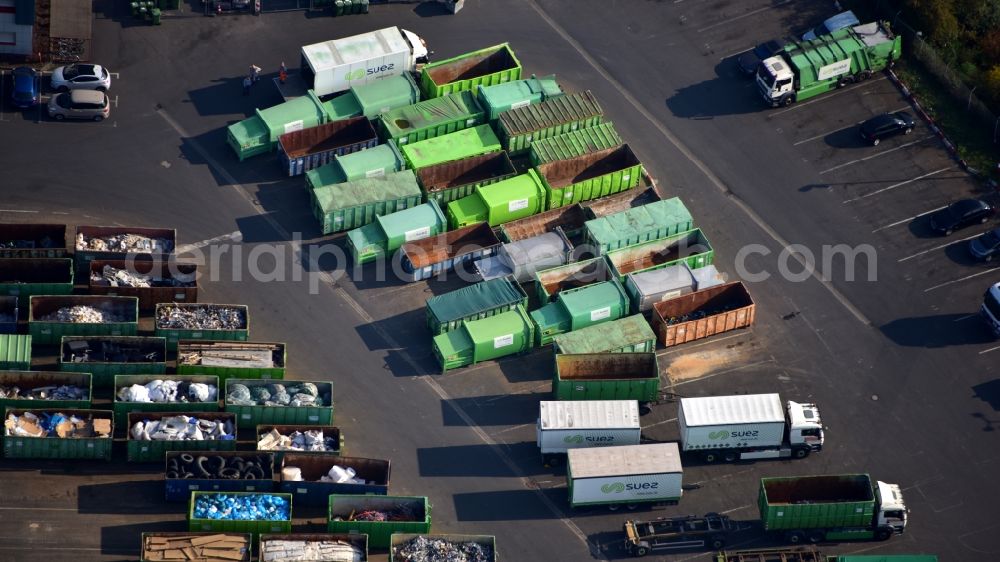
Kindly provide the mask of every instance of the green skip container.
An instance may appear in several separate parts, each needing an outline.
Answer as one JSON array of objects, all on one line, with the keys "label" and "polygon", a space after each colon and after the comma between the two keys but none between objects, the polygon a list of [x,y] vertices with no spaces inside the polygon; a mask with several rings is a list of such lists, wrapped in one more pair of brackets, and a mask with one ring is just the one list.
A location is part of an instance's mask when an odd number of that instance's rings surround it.
[{"label": "green skip container", "polygon": [[199,374],[216,376],[223,385],[228,378],[254,379],[283,379],[285,375],[285,367],[287,359],[286,343],[273,342],[196,341],[191,340],[179,340],[177,348],[177,374],[188,375]]},{"label": "green skip container", "polygon": [[305,173],[307,189],[311,191],[327,186],[369,178],[382,177],[405,168],[402,156],[392,143],[334,157],[333,162],[310,170]]},{"label": "green skip container", "polygon": [[[235,414],[240,425],[244,427],[263,425],[314,425],[329,426],[333,424],[334,414],[334,406],[332,400],[332,383],[324,381],[266,381],[257,379],[231,379],[225,381],[224,406],[225,411]],[[292,386],[303,382],[307,382],[316,386],[320,397],[324,397],[323,406],[240,405],[231,403],[229,397],[234,384],[241,384],[248,387],[252,395],[255,387],[266,387],[273,384],[280,384],[284,386]]]},{"label": "green skip container", "polygon": [[61,353],[59,359],[59,371],[89,373],[93,375],[93,383],[96,388],[112,388],[117,375],[139,374],[156,375],[166,373],[166,343],[163,337],[128,336],[100,336],[96,337],[76,336],[64,336],[61,340]]},{"label": "green skip container", "polygon": [[463,54],[452,58],[427,64],[422,69],[420,79],[422,90],[425,98],[436,98],[447,94],[474,89],[480,86],[490,86],[520,79],[522,70],[521,64],[507,43]]},{"label": "green skip container", "polygon": [[100,424],[107,432],[106,436],[97,436],[82,438],[34,437],[10,435],[10,430],[5,427],[3,441],[4,458],[36,459],[111,460],[113,439],[113,412],[103,410],[51,408],[16,409],[6,409],[5,418],[10,415],[19,416],[30,413],[36,416],[59,413],[67,417],[74,416],[81,419],[92,420],[96,425]]},{"label": "green skip container", "polygon": [[32,335],[0,334],[0,370],[12,370],[27,371],[31,369],[32,346]]},{"label": "green skip container", "polygon": [[358,265],[370,262],[382,257],[389,257],[405,243],[437,235],[447,230],[447,221],[437,202],[431,199],[427,203],[378,217],[371,223],[347,233],[348,247],[354,257],[354,263]]},{"label": "green skip container", "polygon": [[588,221],[584,225],[584,241],[596,255],[602,255],[610,251],[634,245],[651,240],[659,239],[691,230],[695,225],[691,214],[679,198],[675,197],[670,199],[658,201]]},{"label": "green skip container", "polygon": [[642,164],[626,143],[617,147],[606,149],[565,160],[559,160],[540,165],[537,170],[545,185],[548,197],[548,208],[555,208],[574,203],[595,199],[627,190],[639,185],[644,172]]},{"label": "green skip container", "polygon": [[[290,533],[292,526],[292,495],[280,493],[238,492],[223,492],[193,491],[190,500],[188,514],[188,530],[194,532],[237,533],[248,533],[256,537],[263,533]],[[287,500],[289,515],[288,519],[260,520],[206,519],[196,518],[195,513],[196,500],[201,496],[234,496],[238,497],[255,496],[275,496]]]},{"label": "green skip container", "polygon": [[[138,329],[138,299],[134,297],[100,296],[68,295],[64,296],[34,296],[30,298],[29,328],[34,344],[58,344],[63,336],[136,336]],[[111,315],[113,321],[89,323],[79,322],[64,322],[56,320],[45,320],[46,316],[57,312],[59,309],[83,306],[94,308]]]},{"label": "green skip container", "polygon": [[556,354],[555,359],[555,371],[552,383],[553,396],[558,400],[636,400],[642,403],[658,400],[660,383],[658,363],[655,352],[638,353]]},{"label": "green skip container", "polygon": [[443,540],[455,544],[474,543],[482,547],[482,552],[490,552],[488,558],[477,558],[483,562],[496,562],[498,559],[495,536],[481,535],[441,534],[430,534],[422,535],[406,533],[394,533],[391,537],[391,544],[389,556],[389,562],[407,562],[412,559],[400,555],[399,550],[409,542],[419,537],[430,540]]},{"label": "green skip container", "polygon": [[495,183],[514,176],[517,172],[506,153],[500,151],[443,163],[423,168],[416,171],[418,182],[421,186],[426,201],[435,200],[443,209],[451,201],[473,194],[477,188]]},{"label": "green skip container", "polygon": [[[65,408],[72,409],[90,409],[92,404],[92,388],[91,375],[87,373],[66,373],[55,371],[1,371],[0,376],[0,386],[6,387],[17,386],[23,393],[36,395],[33,399],[19,396],[0,398],[0,415],[6,408],[21,409],[33,409],[41,407],[50,410]],[[42,397],[33,391],[49,387],[60,387],[58,386],[70,385],[85,389],[85,395],[78,400],[70,399],[53,399],[48,395]]]},{"label": "green skip container", "polygon": [[321,225],[322,234],[331,234],[364,226],[374,221],[378,217],[420,205],[422,201],[422,193],[412,170],[403,170],[382,176],[374,177],[330,185],[313,190],[313,212]]},{"label": "green skip container", "polygon": [[252,156],[269,152],[274,149],[281,135],[326,123],[330,119],[326,107],[313,91],[309,90],[306,95],[266,109],[255,109],[255,115],[227,127],[227,142],[234,151],[240,161]]},{"label": "green skip container", "polygon": [[609,252],[605,255],[614,275],[621,281],[630,273],[638,273],[662,268],[684,262],[691,268],[696,269],[713,263],[714,251],[709,242],[700,229],[694,229],[668,237],[650,241]]},{"label": "green skip container", "polygon": [[522,305],[518,305],[511,310],[478,320],[465,322],[457,329],[435,336],[433,340],[434,352],[444,371],[527,351],[533,347],[534,339],[534,324]]},{"label": "green skip container", "polygon": [[[154,412],[134,412],[127,415],[128,424],[126,428],[127,438],[127,461],[142,463],[164,463],[166,451],[231,451],[236,450],[236,434],[237,426],[235,414],[224,412],[196,412],[185,410],[186,411]],[[134,438],[131,431],[137,422],[159,419],[184,415],[194,418],[225,422],[231,422],[233,429],[230,439],[180,440],[139,440]]]},{"label": "green skip container", "polygon": [[536,167],[552,161],[569,159],[621,145],[622,141],[611,121],[606,121],[597,125],[532,142],[530,150],[530,158],[532,165]]},{"label": "green skip container", "polygon": [[640,314],[558,335],[553,338],[554,349],[557,354],[590,354],[601,353],[654,352],[656,348],[656,335],[641,313]]},{"label": "green skip container", "polygon": [[479,282],[447,293],[429,298],[426,303],[426,318],[428,327],[434,336],[457,329],[465,322],[482,319],[512,310],[520,305],[526,309],[528,305],[528,296],[512,276]]},{"label": "green skip container", "polygon": [[529,168],[528,172],[493,184],[479,187],[472,195],[450,202],[447,209],[450,229],[456,229],[482,222],[486,222],[492,227],[536,214],[545,208],[545,192],[544,187],[535,170]]},{"label": "green skip container", "polygon": [[570,94],[533,105],[507,111],[500,115],[498,123],[498,132],[504,149],[512,155],[527,153],[534,141],[551,137],[597,125],[603,121],[603,110],[590,91]]},{"label": "green skip container", "polygon": [[[119,375],[114,377],[113,404],[116,426],[131,428],[128,424],[130,414],[154,413],[201,412],[220,412],[221,389],[217,377],[201,375]],[[198,383],[212,385],[216,390],[216,400],[201,402],[192,401],[164,402],[131,402],[123,399],[123,389],[136,385],[145,385],[156,380],[173,381],[179,383]]]},{"label": "green skip container", "polygon": [[419,88],[408,72],[403,74],[384,78],[369,83],[352,86],[350,90],[324,103],[324,109],[332,121],[354,117],[362,116],[373,119],[382,113],[418,102],[420,98]]},{"label": "green skip container", "polygon": [[66,237],[66,224],[7,223],[0,223],[0,258],[63,258],[67,256]]},{"label": "green skip container", "polygon": [[[331,533],[363,534],[368,536],[369,548],[385,550],[391,546],[391,536],[395,533],[406,533],[425,534],[431,531],[431,506],[427,497],[408,496],[341,495],[332,493],[329,498],[327,531]],[[367,510],[392,511],[405,511],[410,520],[388,521],[363,521],[349,520],[351,516]]]},{"label": "green skip container", "polygon": [[378,120],[380,136],[384,142],[392,141],[398,146],[432,138],[485,123],[485,113],[473,94],[467,90],[419,102],[415,104],[395,109],[381,115]]},{"label": "green skip container", "polygon": [[[180,340],[210,340],[247,341],[249,333],[249,314],[247,305],[186,303],[160,303],[156,305],[154,320],[155,335],[166,339],[167,350],[176,351],[178,344]],[[170,309],[186,309],[190,311],[229,309],[238,313],[242,324],[238,327],[230,329],[212,328],[171,328],[163,319],[169,317]]]},{"label": "green skip container", "polygon": [[477,86],[478,98],[486,113],[488,120],[492,122],[496,121],[502,112],[523,107],[550,99],[561,97],[564,93],[556,81],[554,75],[538,78],[533,74],[529,79],[518,80],[491,86]]},{"label": "green skip container", "polygon": [[74,282],[74,272],[73,261],[68,258],[19,258],[7,259],[0,259],[0,295],[16,296],[20,309],[28,310],[30,296],[41,295],[68,295],[72,293]]},{"label": "green skip container", "polygon": [[403,145],[400,149],[409,168],[416,170],[443,163],[488,153],[501,151],[500,141],[489,125],[480,125],[410,144]]},{"label": "green skip container", "polygon": [[556,301],[531,312],[532,320],[536,326],[536,342],[538,346],[548,345],[556,335],[619,319],[629,314],[630,303],[626,294],[617,280],[610,280],[560,292]]}]

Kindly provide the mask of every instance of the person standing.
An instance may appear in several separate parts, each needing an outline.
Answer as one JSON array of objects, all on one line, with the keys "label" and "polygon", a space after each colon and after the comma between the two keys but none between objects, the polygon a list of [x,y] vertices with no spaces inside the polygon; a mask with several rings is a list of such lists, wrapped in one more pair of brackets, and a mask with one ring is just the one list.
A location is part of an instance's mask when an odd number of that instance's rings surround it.
[{"label": "person standing", "polygon": [[281,84],[285,84],[288,75],[286,65],[282,60],[279,70],[279,80]]},{"label": "person standing", "polygon": [[247,97],[250,93],[252,82],[250,75],[245,76],[242,82],[243,90],[243,95]]},{"label": "person standing", "polygon": [[250,67],[250,76],[252,83],[256,83],[259,79],[259,75],[262,69],[256,65],[252,64]]}]

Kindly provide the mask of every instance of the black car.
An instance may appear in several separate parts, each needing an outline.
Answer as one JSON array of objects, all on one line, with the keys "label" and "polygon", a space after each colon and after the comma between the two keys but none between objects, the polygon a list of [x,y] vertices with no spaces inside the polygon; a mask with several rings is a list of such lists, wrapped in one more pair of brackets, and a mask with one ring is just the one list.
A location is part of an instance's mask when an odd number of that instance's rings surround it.
[{"label": "black car", "polygon": [[756,72],[758,66],[760,62],[772,56],[783,48],[784,43],[775,39],[760,44],[748,51],[740,55],[737,60],[740,71],[747,76],[753,76]]},{"label": "black car", "polygon": [[996,209],[988,203],[978,199],[965,199],[954,202],[947,207],[932,214],[930,218],[931,229],[938,234],[949,235],[956,230],[977,223],[985,223],[994,213]]},{"label": "black car", "polygon": [[971,240],[969,245],[971,254],[977,259],[984,261],[990,261],[995,257],[1000,254],[1000,228],[986,232],[978,237]]},{"label": "black car", "polygon": [[860,125],[860,134],[863,139],[875,146],[879,145],[880,140],[898,134],[910,134],[915,126],[914,119],[908,112],[897,112],[884,114],[871,118]]}]

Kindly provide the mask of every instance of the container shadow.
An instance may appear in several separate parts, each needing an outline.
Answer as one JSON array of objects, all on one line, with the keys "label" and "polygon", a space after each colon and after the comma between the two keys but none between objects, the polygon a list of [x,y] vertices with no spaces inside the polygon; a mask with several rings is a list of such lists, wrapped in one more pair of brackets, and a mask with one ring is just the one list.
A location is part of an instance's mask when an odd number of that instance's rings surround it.
[{"label": "container shadow", "polygon": [[541,348],[534,348],[525,354],[504,358],[498,361],[498,366],[509,383],[516,383],[551,380],[554,373],[554,362],[552,349],[549,345]]},{"label": "container shadow", "polygon": [[995,411],[1000,411],[1000,378],[998,378],[972,387],[975,397],[985,402]]},{"label": "container shadow", "polygon": [[[516,476],[510,468],[499,459],[491,447],[485,444],[417,448],[417,457],[420,477],[439,477],[504,478]],[[532,476],[552,473],[543,466],[535,442],[523,442],[504,447],[511,457],[518,459],[518,468],[523,475]]]},{"label": "container shadow", "polygon": [[897,344],[908,347],[922,347],[933,348],[962,345],[970,345],[994,342],[996,339],[984,321],[956,321],[968,315],[961,314],[946,314],[942,315],[904,318],[892,321],[880,327],[883,334]]},{"label": "container shadow", "polygon": [[544,392],[534,393],[508,394],[449,399],[441,401],[443,422],[445,426],[465,426],[468,424],[457,414],[455,407],[459,408],[467,414],[477,426],[515,426],[534,423],[538,416],[539,402],[548,398],[550,393]]},{"label": "container shadow", "polygon": [[78,510],[80,514],[105,514],[126,515],[149,514],[177,514],[180,506],[165,502],[165,482],[162,478],[154,480],[141,480],[79,485],[78,490]]},{"label": "container shadow", "polygon": [[428,1],[419,3],[414,9],[413,12],[420,17],[434,17],[439,16],[452,15],[448,9],[443,4],[436,1]]},{"label": "container shadow", "polygon": [[[535,490],[503,490],[484,492],[458,493],[453,495],[457,521],[525,521],[551,519],[555,517],[542,503]],[[571,517],[575,519],[594,516],[607,517],[610,512],[606,506],[596,506],[571,509],[568,504],[566,487],[558,488],[543,488],[539,491],[550,501],[560,508],[560,517]],[[644,513],[643,518],[668,516],[664,511],[668,509],[673,510],[677,508],[641,505],[631,512],[622,507],[619,513]]]},{"label": "container shadow", "polygon": [[665,100],[666,107],[676,117],[696,120],[703,119],[710,119],[727,115],[737,115],[760,112],[765,109],[764,103],[756,94],[756,89],[734,87],[734,83],[737,79],[730,76],[721,76],[678,89],[673,95]]},{"label": "container shadow", "polygon": [[188,99],[184,102],[193,104],[200,116],[225,115],[231,115],[238,112],[246,116],[253,116],[255,108],[265,109],[284,102],[277,90],[272,84],[276,73],[260,74],[260,80],[250,88],[250,94],[244,97],[242,82],[244,78],[249,72],[248,66],[245,74],[218,78],[209,81],[210,85],[188,91]]},{"label": "container shadow", "polygon": [[[370,352],[394,347],[383,337],[382,333],[386,333],[392,336],[398,342],[429,342],[430,334],[424,322],[424,311],[420,309],[414,309],[394,316],[358,326],[356,330],[362,338]],[[428,345],[405,345],[408,350],[420,350]]]},{"label": "container shadow", "polygon": [[141,536],[143,532],[187,532],[187,525],[184,520],[177,521],[161,521],[124,525],[114,525],[104,526],[100,528],[101,554],[107,556],[122,556],[118,560],[131,562],[138,559],[140,554]]}]

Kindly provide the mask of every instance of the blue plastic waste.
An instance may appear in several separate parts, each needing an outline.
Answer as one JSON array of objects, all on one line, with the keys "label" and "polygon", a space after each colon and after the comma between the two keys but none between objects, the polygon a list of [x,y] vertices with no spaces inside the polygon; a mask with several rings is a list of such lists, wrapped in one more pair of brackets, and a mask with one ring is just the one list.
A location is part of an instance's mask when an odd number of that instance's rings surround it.
[{"label": "blue plastic waste", "polygon": [[290,504],[285,498],[268,494],[236,495],[220,494],[216,495],[196,495],[194,514],[197,519],[253,520],[290,520]]}]

